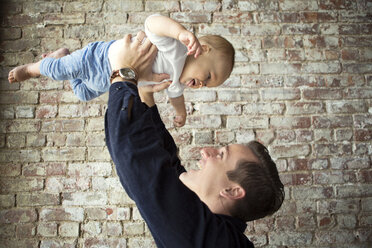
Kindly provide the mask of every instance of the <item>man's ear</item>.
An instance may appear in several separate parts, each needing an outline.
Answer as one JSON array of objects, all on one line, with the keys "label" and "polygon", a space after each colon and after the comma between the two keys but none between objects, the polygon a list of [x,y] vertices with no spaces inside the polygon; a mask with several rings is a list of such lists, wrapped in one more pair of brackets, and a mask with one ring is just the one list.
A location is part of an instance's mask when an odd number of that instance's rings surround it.
[{"label": "man's ear", "polygon": [[243,198],[245,195],[245,191],[241,186],[237,185],[234,186],[230,188],[224,188],[224,189],[220,191],[220,196],[233,200],[235,200]]}]

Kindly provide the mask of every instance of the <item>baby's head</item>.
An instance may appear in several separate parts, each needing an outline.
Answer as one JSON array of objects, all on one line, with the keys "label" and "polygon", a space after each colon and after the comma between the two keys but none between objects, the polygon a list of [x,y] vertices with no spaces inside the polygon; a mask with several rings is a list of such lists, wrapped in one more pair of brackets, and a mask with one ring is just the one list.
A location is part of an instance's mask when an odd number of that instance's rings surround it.
[{"label": "baby's head", "polygon": [[234,65],[235,50],[229,41],[222,37],[217,35],[207,35],[199,38],[199,41],[203,49],[203,53],[196,58],[192,55],[188,56],[182,73],[180,77],[180,82],[191,88],[210,87],[216,87],[222,84],[230,75]]}]

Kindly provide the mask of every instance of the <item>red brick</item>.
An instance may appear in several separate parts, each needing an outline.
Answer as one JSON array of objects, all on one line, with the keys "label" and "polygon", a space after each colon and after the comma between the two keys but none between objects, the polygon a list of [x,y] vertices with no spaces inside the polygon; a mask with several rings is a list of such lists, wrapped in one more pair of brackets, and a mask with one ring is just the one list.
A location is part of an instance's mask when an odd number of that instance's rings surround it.
[{"label": "red brick", "polygon": [[272,157],[277,158],[291,157],[306,156],[310,154],[310,146],[308,145],[289,145],[281,146],[277,145],[273,146],[273,145],[269,147],[270,153]]},{"label": "red brick", "polygon": [[341,72],[341,65],[338,61],[336,62],[329,61],[327,62],[309,62],[305,64],[302,65],[301,71],[305,73],[314,74],[337,74]]},{"label": "red brick", "polygon": [[36,111],[36,118],[42,119],[43,118],[51,118],[56,117],[57,113],[57,106],[49,105],[43,105],[45,106],[38,107]]},{"label": "red brick", "polygon": [[34,236],[36,231],[34,230],[36,229],[34,224],[32,223],[28,224],[26,224],[18,225],[16,229],[16,236],[19,238],[29,238]]},{"label": "red brick", "polygon": [[267,145],[271,144],[275,137],[274,135],[274,131],[272,130],[260,130],[256,131],[256,139],[260,142],[266,146],[269,146]]},{"label": "red brick", "polygon": [[289,102],[287,103],[286,114],[289,115],[298,115],[311,114],[315,114],[324,113],[325,112],[323,104],[320,102]]},{"label": "red brick", "polygon": [[337,51],[331,50],[324,50],[324,55],[326,60],[338,60],[340,57],[340,53],[337,49]]},{"label": "red brick", "polygon": [[170,17],[175,20],[182,23],[210,23],[211,21],[211,14],[202,13],[188,12],[177,12],[175,13],[171,13],[171,15]]},{"label": "red brick", "polygon": [[331,167],[332,169],[337,170],[342,170],[349,169],[356,170],[365,169],[369,167],[370,165],[370,161],[368,157],[359,157],[355,158],[351,157],[338,157],[336,158],[332,158],[330,159]]},{"label": "red brick", "polygon": [[335,134],[336,138],[336,141],[347,141],[351,140],[351,139],[353,136],[353,131],[349,129],[339,129],[335,131],[337,132]]},{"label": "red brick", "polygon": [[[334,195],[334,191],[332,187],[322,186],[316,186],[308,187],[303,186],[299,187],[294,187],[292,190],[293,198],[296,199],[300,200],[328,199],[333,197]],[[307,209],[310,206],[306,206]]]},{"label": "red brick", "polygon": [[361,26],[358,24],[343,24],[339,25],[339,34],[342,35],[357,35],[361,33]]},{"label": "red brick", "polygon": [[103,246],[110,247],[127,247],[127,245],[126,238],[120,238],[114,237],[116,238],[86,238],[84,241],[84,247],[88,248],[99,247],[105,247]]},{"label": "red brick", "polygon": [[309,130],[295,130],[296,134],[296,138],[297,142],[304,143],[305,143],[309,142],[313,140],[313,131]]},{"label": "red brick", "polygon": [[351,116],[313,116],[312,122],[315,128],[335,128],[350,127],[353,125],[352,118]]},{"label": "red brick", "polygon": [[11,15],[14,14],[18,14],[22,12],[22,5],[18,3],[15,2],[5,1],[2,4],[2,9],[1,7],[0,13],[3,17],[5,13],[6,14]]},{"label": "red brick", "polygon": [[0,223],[4,224],[7,223],[23,223],[32,222],[36,221],[37,217],[37,215],[35,209],[25,209],[17,208],[19,209],[4,210],[0,211]]},{"label": "red brick", "polygon": [[[276,226],[275,229],[278,230],[295,230],[295,218],[292,216],[286,216],[284,217],[276,217],[275,222],[276,220],[275,225]],[[255,244],[256,246],[256,243]]]},{"label": "red brick", "polygon": [[40,103],[43,104],[55,104],[60,102],[63,93],[61,92],[40,92]]},{"label": "red brick", "polygon": [[366,107],[364,102],[359,100],[357,101],[337,101],[327,102],[327,112],[331,113],[332,114],[349,113],[351,114],[359,112],[364,112],[366,111]]},{"label": "red brick", "polygon": [[311,185],[312,183],[312,175],[308,173],[299,173],[283,174],[283,172],[280,176],[282,183],[287,186],[290,185]]},{"label": "red brick", "polygon": [[4,247],[21,248],[27,247],[28,248],[38,248],[39,246],[39,239],[31,239],[11,240],[7,240],[3,239],[1,245]]},{"label": "red brick", "polygon": [[356,7],[356,2],[349,0],[321,0],[319,3],[319,9],[331,10],[342,9],[352,9]]},{"label": "red brick", "polygon": [[21,38],[22,33],[20,32],[23,31],[19,28],[1,28],[0,31],[0,36],[2,39],[3,40],[13,40]]},{"label": "red brick", "polygon": [[76,221],[80,222],[83,221],[84,217],[84,210],[83,208],[75,207],[77,208],[72,207],[72,208],[67,207],[65,208],[44,208],[40,210],[40,220],[45,221]]},{"label": "red brick", "polygon": [[42,190],[44,185],[43,179],[32,179],[18,178],[14,179],[6,178],[0,178],[0,192],[4,193],[11,192],[22,192],[35,191]]},{"label": "red brick", "polygon": [[29,164],[24,165],[22,169],[22,174],[27,177],[30,176],[45,176],[45,164],[41,163],[27,163]]},{"label": "red brick", "polygon": [[78,120],[57,120],[43,121],[41,131],[44,132],[48,132],[75,131],[83,131],[84,129],[84,120],[76,119]]},{"label": "red brick", "polygon": [[372,170],[362,170],[358,172],[358,177],[362,180],[359,182],[364,183],[372,183]]},{"label": "red brick", "polygon": [[371,99],[372,97],[372,89],[367,89],[369,88],[364,89],[360,88],[349,88],[351,89],[346,89],[344,93],[345,97],[345,98],[350,99]]},{"label": "red brick", "polygon": [[215,12],[213,16],[213,22],[216,23],[225,23],[238,24],[240,23],[249,24],[253,22],[252,14],[251,13],[247,13],[237,12],[236,13],[232,12],[233,13],[225,12]]},{"label": "red brick", "polygon": [[307,159],[303,159],[291,158],[292,159],[288,159],[288,171],[305,171],[309,169],[310,169],[308,165],[308,161]]},{"label": "red brick", "polygon": [[320,88],[316,88],[314,89],[304,89],[303,92],[305,99],[312,100],[318,99],[320,100],[324,100],[328,99],[332,100],[337,99],[341,99],[342,97],[342,91],[337,89],[330,89]]},{"label": "red brick", "polygon": [[316,224],[316,220],[315,222],[314,216],[299,216],[297,220],[297,224],[299,229],[306,230],[313,230],[313,229]]},{"label": "red brick", "polygon": [[77,13],[69,14],[63,13],[65,14],[45,14],[44,17],[44,23],[48,25],[59,24],[83,24],[85,20],[85,13]]},{"label": "red brick", "polygon": [[323,36],[305,36],[304,39],[304,47],[317,47],[322,48],[326,47],[325,37]]},{"label": "red brick", "polygon": [[0,175],[3,176],[19,176],[21,173],[21,164],[17,164],[13,163],[9,164],[8,163],[6,164],[0,164]]},{"label": "red brick", "polygon": [[304,50],[286,50],[286,58],[290,61],[301,61],[305,60],[305,55],[303,51]]},{"label": "red brick", "polygon": [[296,137],[295,132],[292,130],[278,130],[276,133],[276,142],[279,143],[288,143],[294,141]]},{"label": "red brick", "polygon": [[300,20],[305,23],[314,23],[318,21],[318,14],[320,13],[314,12],[303,12],[301,13],[300,14]]},{"label": "red brick", "polygon": [[261,233],[266,233],[274,230],[274,218],[270,217],[267,217],[267,218],[256,220],[254,222],[254,227],[256,232]]},{"label": "red brick", "polygon": [[[268,37],[263,37],[262,44],[262,48],[268,49],[273,48],[283,48],[284,46],[284,38],[280,36],[273,36]],[[293,42],[294,44],[294,41]]]},{"label": "red brick", "polygon": [[17,206],[40,206],[55,205],[59,205],[60,203],[60,198],[58,193],[54,194],[44,193],[34,193],[28,194],[20,193],[22,194],[17,194]]},{"label": "red brick", "polygon": [[372,116],[369,114],[361,114],[359,115],[354,115],[354,126],[357,128],[372,128]]},{"label": "red brick", "polygon": [[283,128],[287,129],[298,128],[308,128],[311,126],[311,122],[310,117],[272,117],[270,121],[271,126],[277,128]]},{"label": "red brick", "polygon": [[369,141],[369,143],[372,139],[372,130],[370,129],[358,129],[354,131],[354,137],[355,141]]},{"label": "red brick", "polygon": [[370,63],[359,63],[345,64],[344,62],[343,67],[343,71],[348,73],[359,74],[366,74],[371,72],[372,70],[372,64]]},{"label": "red brick", "polygon": [[371,47],[372,45],[372,39],[371,39],[368,37],[357,37],[352,36],[348,37],[344,37],[343,39],[343,42],[344,46],[349,47],[347,46],[354,47]]},{"label": "red brick", "polygon": [[285,48],[302,48],[304,47],[303,40],[297,37],[290,36],[286,36],[285,38],[284,36],[283,44]]},{"label": "red brick", "polygon": [[309,168],[313,170],[323,170],[328,168],[329,167],[329,163],[327,159],[312,159],[310,160],[309,161]]},{"label": "red brick", "polygon": [[330,228],[334,226],[335,225],[335,221],[334,216],[317,216],[317,222],[319,227],[322,228]]},{"label": "red brick", "polygon": [[42,15],[38,14],[24,15],[26,14],[20,14],[16,15],[10,16],[5,16],[3,19],[3,21],[4,25],[9,26],[16,26],[21,27],[29,25],[41,24],[43,19]]},{"label": "red brick", "polygon": [[188,160],[192,159],[196,160],[201,158],[200,151],[203,147],[187,146],[189,147],[182,148],[180,152],[180,157],[184,160]]},{"label": "red brick", "polygon": [[350,48],[351,49],[345,49],[341,50],[341,58],[344,60],[359,60],[360,55],[359,54],[359,50]]},{"label": "red brick", "polygon": [[[350,22],[357,23],[369,23],[372,17],[371,13],[367,11],[361,11],[348,9],[346,10],[340,11],[339,19],[341,22],[350,23]],[[368,3],[368,1],[365,1],[365,3]],[[367,6],[364,6],[364,8],[367,8]]]},{"label": "red brick", "polygon": [[296,23],[300,22],[300,18],[298,13],[279,13],[280,17],[280,22],[287,23]]},{"label": "red brick", "polygon": [[350,144],[315,144],[314,147],[314,154],[321,157],[322,156],[337,155],[350,155],[352,152],[352,148]]},{"label": "red brick", "polygon": [[330,172],[326,171],[322,171],[320,172],[314,172],[313,174],[314,184],[327,185],[351,183],[357,183],[357,181],[356,174],[352,171],[334,171]]},{"label": "red brick", "polygon": [[298,35],[302,35],[306,34],[308,35],[313,34],[317,34],[318,33],[319,25],[317,24],[286,24],[282,26],[283,34],[286,35],[293,35],[297,34]]},{"label": "red brick", "polygon": [[319,87],[324,86],[324,81],[319,77],[309,76],[305,75],[303,76],[287,76],[285,82],[285,86],[292,87],[305,86],[303,85],[310,87]]}]

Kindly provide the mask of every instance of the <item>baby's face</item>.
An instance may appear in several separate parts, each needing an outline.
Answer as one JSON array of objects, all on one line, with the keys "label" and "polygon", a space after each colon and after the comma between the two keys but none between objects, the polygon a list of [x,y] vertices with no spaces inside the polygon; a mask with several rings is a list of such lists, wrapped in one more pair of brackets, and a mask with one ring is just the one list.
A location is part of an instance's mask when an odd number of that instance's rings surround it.
[{"label": "baby's face", "polygon": [[211,87],[216,87],[222,84],[229,76],[231,72],[230,67],[231,69],[230,61],[226,61],[223,56],[219,54],[214,50],[207,51],[209,52],[204,52],[195,59],[192,55],[187,57],[185,65],[182,73],[180,77],[180,82],[188,87],[192,88]]}]

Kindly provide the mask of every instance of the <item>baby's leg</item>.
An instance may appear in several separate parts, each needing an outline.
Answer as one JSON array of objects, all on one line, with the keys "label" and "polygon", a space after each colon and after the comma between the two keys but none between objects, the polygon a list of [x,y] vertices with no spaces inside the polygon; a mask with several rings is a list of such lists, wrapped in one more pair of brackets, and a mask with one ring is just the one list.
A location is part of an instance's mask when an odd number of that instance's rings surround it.
[{"label": "baby's leg", "polygon": [[[11,83],[24,81],[30,78],[40,77],[40,67],[41,59],[40,61],[20,66],[17,67],[10,71],[8,77],[8,81]],[[49,54],[43,54],[42,57],[45,58],[45,57],[60,58],[69,54],[70,53],[68,49],[66,48],[61,48]]]}]

